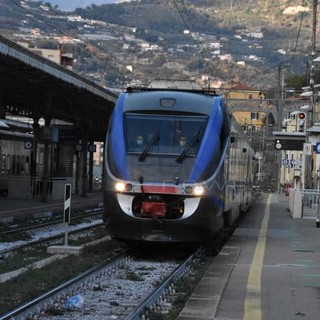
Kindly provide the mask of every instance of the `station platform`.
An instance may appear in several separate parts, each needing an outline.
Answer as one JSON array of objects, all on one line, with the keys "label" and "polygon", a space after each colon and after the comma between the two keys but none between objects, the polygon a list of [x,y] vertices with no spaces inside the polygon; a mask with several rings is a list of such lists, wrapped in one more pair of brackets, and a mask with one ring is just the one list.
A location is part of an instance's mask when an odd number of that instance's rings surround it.
[{"label": "station platform", "polygon": [[[0,199],[0,222],[10,222],[13,218],[13,220],[23,218],[31,215],[36,216],[47,215],[51,213],[58,213],[64,211],[64,199],[49,200],[46,202],[41,202],[40,199],[18,199],[3,197],[3,195]],[[83,209],[93,207],[101,207],[103,204],[103,192],[98,190],[91,193],[87,193],[85,198],[78,194],[71,194],[71,210],[74,209],[79,208]]]},{"label": "station platform", "polygon": [[289,320],[298,319],[311,320],[320,319],[320,228],[317,228],[314,219],[293,219],[288,209],[288,197],[280,194],[262,194],[245,215],[229,240],[221,251],[214,259],[203,278],[193,292],[184,308],[176,319],[181,320],[199,320],[204,319],[227,320],[262,320]]}]

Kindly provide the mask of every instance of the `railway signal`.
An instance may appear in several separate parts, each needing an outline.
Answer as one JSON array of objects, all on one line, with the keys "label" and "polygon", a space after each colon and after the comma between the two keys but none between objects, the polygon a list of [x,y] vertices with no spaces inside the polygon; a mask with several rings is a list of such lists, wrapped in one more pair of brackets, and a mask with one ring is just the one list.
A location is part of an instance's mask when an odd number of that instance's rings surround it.
[{"label": "railway signal", "polygon": [[65,184],[64,201],[64,214],[65,232],[65,244],[67,247],[68,243],[68,224],[70,223],[71,217],[71,184]]},{"label": "railway signal", "polygon": [[306,113],[304,112],[299,112],[297,119],[297,132],[305,132],[306,130]]}]

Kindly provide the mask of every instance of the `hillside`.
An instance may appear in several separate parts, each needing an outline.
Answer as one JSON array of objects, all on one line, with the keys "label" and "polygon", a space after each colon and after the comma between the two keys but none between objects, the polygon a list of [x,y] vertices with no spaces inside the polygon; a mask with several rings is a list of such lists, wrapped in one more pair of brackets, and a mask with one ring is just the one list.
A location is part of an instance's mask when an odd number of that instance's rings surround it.
[{"label": "hillside", "polygon": [[82,41],[81,45],[73,44],[63,46],[65,50],[71,50],[76,59],[75,70],[86,75],[90,74],[111,86],[115,86],[132,81],[145,82],[156,77],[177,78],[204,78],[208,80],[228,82],[237,78],[250,85],[273,87],[277,86],[277,69],[280,64],[291,64],[292,72],[305,73],[310,44],[312,15],[311,8],[303,7],[303,11],[289,11],[291,7],[296,8],[304,1],[267,1],[235,0],[231,1],[215,0],[194,0],[184,1],[162,0],[146,0],[126,2],[115,4],[92,5],[86,8],[78,8],[72,13],[62,12],[48,4],[44,6],[42,2],[22,1],[24,5],[14,5],[8,0],[0,0],[0,32],[14,38],[13,33],[22,33],[36,27],[41,30],[42,37],[31,38],[35,45],[55,46],[53,36],[68,36]]}]

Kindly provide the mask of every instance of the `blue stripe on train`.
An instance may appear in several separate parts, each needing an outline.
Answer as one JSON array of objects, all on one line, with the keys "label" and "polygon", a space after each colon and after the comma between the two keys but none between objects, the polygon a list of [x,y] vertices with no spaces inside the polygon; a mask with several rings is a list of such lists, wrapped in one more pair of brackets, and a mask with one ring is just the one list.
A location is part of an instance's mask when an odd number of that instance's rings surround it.
[{"label": "blue stripe on train", "polygon": [[112,119],[111,141],[114,159],[115,165],[116,163],[117,168],[123,179],[129,180],[130,176],[128,166],[126,153],[124,137],[123,116],[123,109],[125,94],[121,93],[119,97],[118,101],[115,107]]},{"label": "blue stripe on train", "polygon": [[202,142],[200,147],[193,167],[189,177],[189,181],[198,181],[203,173],[205,172],[213,157],[220,159],[221,153],[220,138],[221,130],[223,122],[223,107],[221,97],[214,97],[213,107],[209,119],[207,127],[203,137]]}]

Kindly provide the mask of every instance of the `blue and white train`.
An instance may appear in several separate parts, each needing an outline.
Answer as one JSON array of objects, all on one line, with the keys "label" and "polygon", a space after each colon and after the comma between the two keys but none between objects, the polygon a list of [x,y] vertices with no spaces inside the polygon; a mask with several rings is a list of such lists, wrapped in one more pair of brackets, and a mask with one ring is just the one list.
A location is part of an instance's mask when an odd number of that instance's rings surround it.
[{"label": "blue and white train", "polygon": [[112,238],[127,242],[169,242],[184,243],[205,242],[217,236],[227,227],[233,225],[239,215],[251,205],[251,188],[254,175],[253,152],[246,138],[233,121],[221,97],[210,92],[198,89],[150,88],[130,89],[120,94],[109,125],[106,139],[104,183],[104,209],[103,220]]}]

